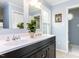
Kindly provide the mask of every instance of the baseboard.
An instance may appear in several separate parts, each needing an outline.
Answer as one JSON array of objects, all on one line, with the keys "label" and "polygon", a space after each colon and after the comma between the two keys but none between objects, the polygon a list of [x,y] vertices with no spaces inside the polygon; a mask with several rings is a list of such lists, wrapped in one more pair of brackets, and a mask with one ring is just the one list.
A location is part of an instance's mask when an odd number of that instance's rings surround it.
[{"label": "baseboard", "polygon": [[58,51],[62,52],[67,53],[65,50],[57,49],[55,50]]},{"label": "baseboard", "polygon": [[70,46],[74,46],[79,47],[79,45],[74,44],[70,44]]}]

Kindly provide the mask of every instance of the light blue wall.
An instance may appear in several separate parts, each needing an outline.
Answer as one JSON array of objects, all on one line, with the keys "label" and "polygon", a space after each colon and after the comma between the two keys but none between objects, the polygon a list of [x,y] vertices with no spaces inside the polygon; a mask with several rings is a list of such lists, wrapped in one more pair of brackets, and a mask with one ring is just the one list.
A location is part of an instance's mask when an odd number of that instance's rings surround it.
[{"label": "light blue wall", "polygon": [[7,29],[8,27],[9,29],[9,7],[8,3],[5,3],[4,8],[3,7],[4,11],[3,23],[3,28]]},{"label": "light blue wall", "polygon": [[[68,50],[68,44],[67,46],[68,42],[67,43],[68,39],[68,25],[67,12],[67,8],[71,6],[79,4],[79,0],[69,0],[69,1],[56,5],[52,7],[52,22],[53,20],[52,24],[53,22],[52,27],[53,34],[57,35],[56,36],[56,44],[57,42],[56,46],[57,44],[57,49],[67,52]],[[59,14],[57,13],[62,13],[62,22],[60,23],[55,23],[55,14]]]}]

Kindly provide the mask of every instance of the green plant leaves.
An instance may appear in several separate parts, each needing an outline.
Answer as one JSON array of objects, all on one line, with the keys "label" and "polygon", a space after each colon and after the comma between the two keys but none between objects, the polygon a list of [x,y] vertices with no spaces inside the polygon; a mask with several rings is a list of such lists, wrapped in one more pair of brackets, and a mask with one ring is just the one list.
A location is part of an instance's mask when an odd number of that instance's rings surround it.
[{"label": "green plant leaves", "polygon": [[24,23],[22,22],[23,23],[19,23],[17,26],[18,28],[23,29],[24,29]]},{"label": "green plant leaves", "polygon": [[30,32],[35,32],[36,30],[36,20],[31,20],[31,22],[26,24],[29,26],[27,27],[29,31],[30,29]]}]

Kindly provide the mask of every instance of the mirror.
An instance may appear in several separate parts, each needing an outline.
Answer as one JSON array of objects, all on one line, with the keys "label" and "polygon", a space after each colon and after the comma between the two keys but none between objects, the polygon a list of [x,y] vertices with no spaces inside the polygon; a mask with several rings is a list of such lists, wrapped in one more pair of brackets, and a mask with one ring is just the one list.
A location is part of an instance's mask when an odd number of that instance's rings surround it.
[{"label": "mirror", "polygon": [[11,25],[12,29],[24,29],[24,19],[23,21],[24,17],[23,19],[24,14],[21,12],[17,11],[13,11],[12,14],[12,27]]},{"label": "mirror", "polygon": [[29,5],[29,17],[31,21],[32,18],[36,19],[36,22],[37,26],[36,24],[37,29],[41,29],[41,9],[35,6],[31,5]]},{"label": "mirror", "polygon": [[[8,3],[5,4],[5,3],[3,3],[3,1],[0,1],[1,4],[0,4],[0,29],[24,29],[24,27],[23,26],[24,24],[23,23],[26,23],[25,21],[26,21],[26,19],[30,19],[34,17],[35,19],[37,19],[36,23],[37,23],[37,29],[40,29],[41,28],[41,8],[40,8],[41,3],[40,2],[38,2],[38,0],[31,0],[31,4],[29,4],[29,16],[27,17],[27,16],[25,16],[26,15],[25,13],[27,13],[27,11],[24,10],[27,10],[28,8],[24,8],[23,0],[20,0],[21,1],[17,0],[18,2],[14,2],[14,0],[7,1],[10,3],[9,6]],[[25,17],[27,18],[25,19]],[[29,17],[29,18],[28,18]]]},{"label": "mirror", "polygon": [[4,8],[0,7],[0,29],[3,29],[3,9]]},{"label": "mirror", "polygon": [[[24,11],[23,4],[23,0],[18,1],[20,0],[17,0],[13,1],[15,0],[10,0],[7,2],[5,4],[5,0],[1,0],[0,3],[0,30],[3,29],[16,29],[21,28],[19,29],[24,29],[23,24],[24,26],[23,22],[24,24]],[[7,3],[9,2],[10,4]],[[15,2],[16,1],[18,2]]]}]

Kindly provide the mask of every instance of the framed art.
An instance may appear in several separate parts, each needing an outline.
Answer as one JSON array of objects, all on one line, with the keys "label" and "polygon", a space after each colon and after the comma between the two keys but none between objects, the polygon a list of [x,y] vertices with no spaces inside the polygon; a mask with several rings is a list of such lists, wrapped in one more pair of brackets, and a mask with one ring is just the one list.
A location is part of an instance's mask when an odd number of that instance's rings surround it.
[{"label": "framed art", "polygon": [[56,14],[55,17],[55,22],[57,23],[62,22],[62,14],[60,13],[61,14]]}]

